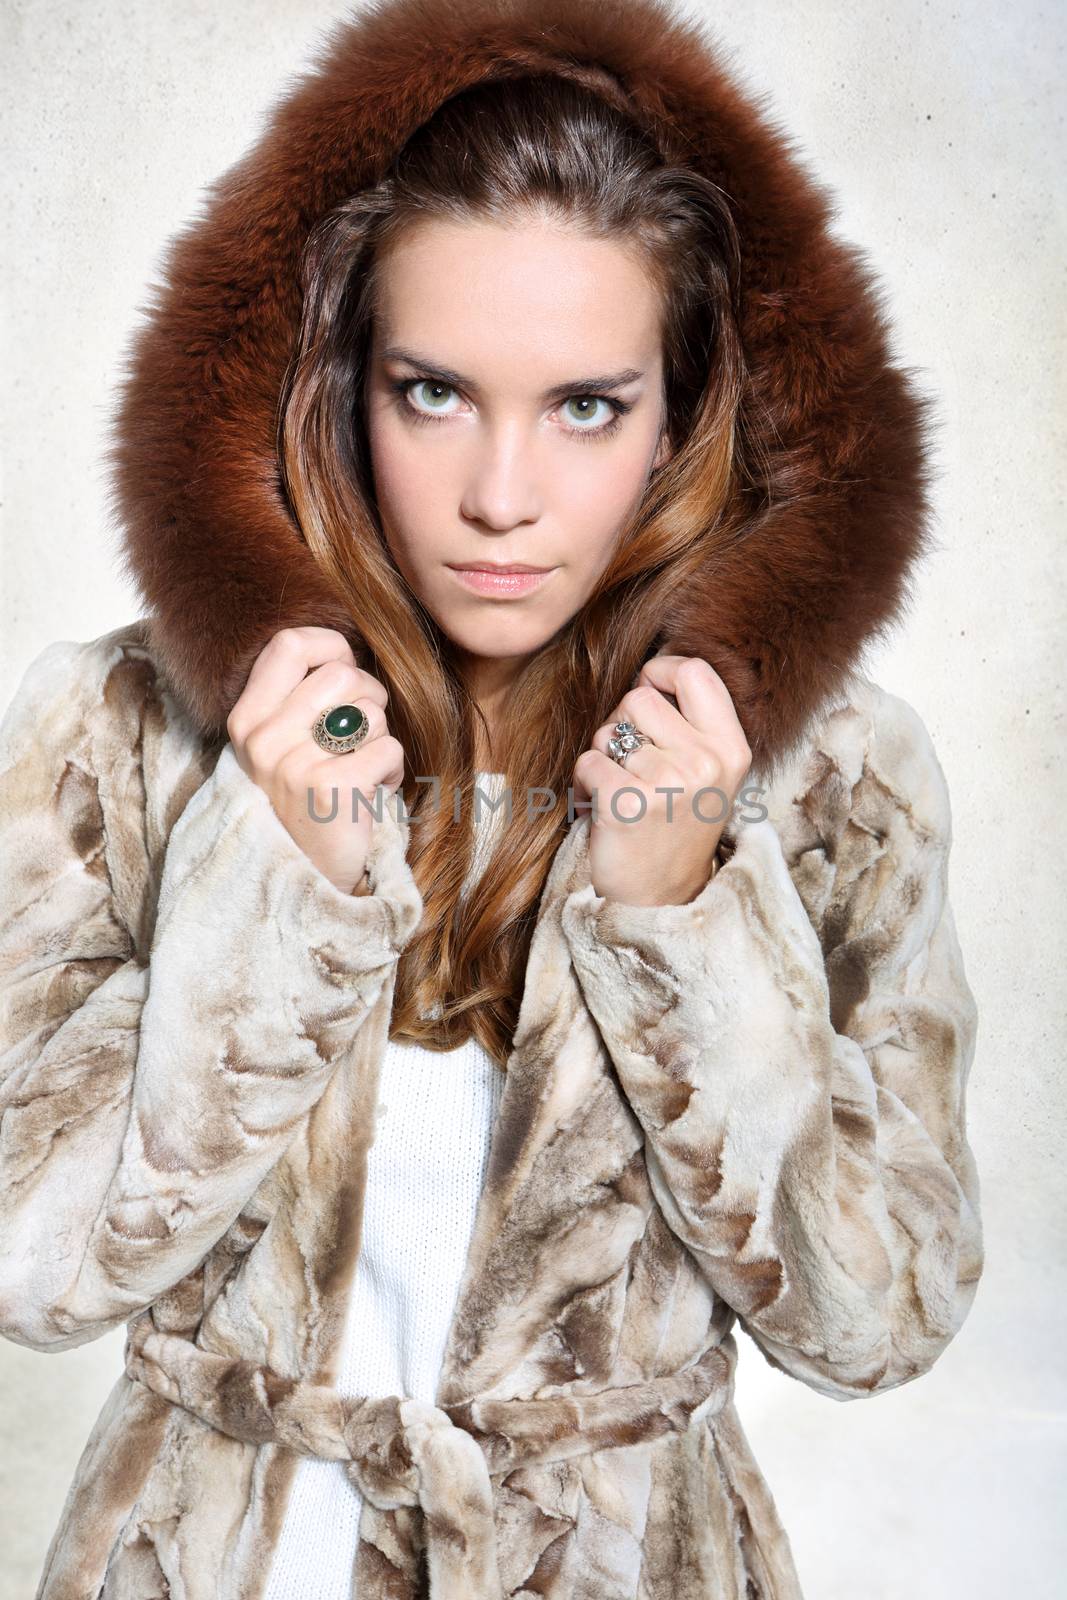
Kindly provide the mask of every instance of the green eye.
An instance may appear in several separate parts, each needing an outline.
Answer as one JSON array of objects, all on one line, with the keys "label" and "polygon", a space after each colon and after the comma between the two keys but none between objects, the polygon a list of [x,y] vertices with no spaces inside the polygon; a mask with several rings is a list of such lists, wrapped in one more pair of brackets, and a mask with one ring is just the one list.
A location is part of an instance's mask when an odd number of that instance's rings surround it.
[{"label": "green eye", "polygon": [[[446,399],[453,391],[448,386],[432,380],[425,380],[417,386],[420,402],[427,404],[432,409],[440,409],[442,399]],[[427,391],[438,391],[431,399]]]},{"label": "green eye", "polygon": [[[595,394],[572,394],[564,403],[569,421],[563,431],[576,440],[594,440],[608,437],[615,433],[633,404]],[[443,381],[431,378],[405,378],[390,384],[405,420],[415,423],[430,423],[435,416],[443,418],[456,414],[448,409],[451,399],[459,398],[457,390]],[[604,407],[604,412],[598,418],[597,407]]]},{"label": "green eye", "polygon": [[607,403],[599,396],[574,396],[566,402],[567,407],[574,408],[571,412],[571,416],[577,421],[588,422],[591,417],[595,417],[595,406]]}]

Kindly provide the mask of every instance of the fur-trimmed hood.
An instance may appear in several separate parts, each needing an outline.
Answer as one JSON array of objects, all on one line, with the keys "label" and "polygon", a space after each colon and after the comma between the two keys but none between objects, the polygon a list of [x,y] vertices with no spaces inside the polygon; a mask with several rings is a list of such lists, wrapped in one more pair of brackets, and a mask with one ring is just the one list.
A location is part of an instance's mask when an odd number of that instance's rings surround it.
[{"label": "fur-trimmed hood", "polygon": [[908,602],[912,571],[929,538],[928,400],[891,361],[876,282],[857,249],[832,236],[833,200],[801,162],[788,135],[732,74],[713,35],[656,0],[608,0],[584,9],[556,0],[393,0],[363,8],[333,28],[310,68],[289,87],[250,153],[211,186],[202,213],[173,240],[145,319],[133,336],[109,450],[122,563],[142,594],[152,646],[172,685],[203,733],[218,735],[258,653],[280,627],[316,624],[359,638],[359,622],[332,592],[299,532],[282,494],[275,442],[276,404],[301,321],[299,262],[310,228],[352,192],[377,180],[406,139],[448,96],[494,76],[592,62],[614,74],[668,150],[712,178],[729,197],[740,241],[743,279],[741,331],[755,422],[746,446],[757,483],[743,531],[666,608],[656,648],[707,658],[726,682],[761,772],[796,747],[812,716],[839,692],[872,636],[884,633]]}]

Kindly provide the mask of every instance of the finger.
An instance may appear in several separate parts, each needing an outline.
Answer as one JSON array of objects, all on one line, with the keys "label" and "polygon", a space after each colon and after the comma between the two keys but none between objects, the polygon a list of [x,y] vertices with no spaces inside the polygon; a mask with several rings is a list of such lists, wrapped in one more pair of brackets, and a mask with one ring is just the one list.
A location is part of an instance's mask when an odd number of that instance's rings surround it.
[{"label": "finger", "polygon": [[632,721],[638,730],[648,735],[656,745],[665,750],[685,745],[691,741],[694,731],[683,714],[657,686],[648,681],[643,681],[630,689],[624,694],[615,712],[615,719]]},{"label": "finger", "polygon": [[571,785],[575,805],[587,804],[591,797],[588,788],[576,772],[572,772]]},{"label": "finger", "polygon": [[342,754],[331,754],[319,751],[322,760],[305,775],[305,781],[311,784],[335,786],[345,795],[346,815],[348,804],[347,796],[352,788],[361,789],[377,816],[376,790],[379,783],[391,794],[402,784],[404,775],[404,751],[399,741],[387,732],[381,737],[370,738],[353,751]]},{"label": "finger", "polygon": [[[647,784],[651,784],[658,769],[661,758],[658,748],[655,744],[644,745],[625,753],[625,765],[610,754],[609,746],[611,740],[617,737],[614,731],[615,726],[614,722],[604,725],[596,730],[591,741],[591,748],[608,759],[618,771],[627,773]],[[644,727],[637,723],[640,732],[646,732]]]},{"label": "finger", "polygon": [[591,799],[595,790],[595,820],[610,824],[633,825],[622,820],[628,817],[637,818],[647,812],[649,803],[647,795],[644,808],[634,793],[619,793],[624,790],[642,789],[642,785],[635,781],[636,775],[630,773],[597,748],[591,748],[578,757],[581,770],[580,780]]},{"label": "finger", "polygon": [[593,735],[591,745],[611,759],[610,744],[616,736],[616,723],[625,720],[632,722],[639,733],[646,735],[651,742],[625,754],[625,769],[648,782],[652,781],[664,758],[673,751],[683,752],[693,739],[693,731],[681,715],[653,685],[645,684],[628,691],[620,702],[611,721],[602,725]]},{"label": "finger", "polygon": [[342,704],[357,706],[367,720],[367,730],[357,750],[388,733],[387,716],[379,696],[373,699],[364,685],[373,682],[366,673],[335,660],[316,669],[290,693],[280,707],[253,731],[245,747],[255,751],[255,759],[268,766],[293,750],[332,755],[315,741],[313,730],[320,714]]},{"label": "finger", "polygon": [[662,692],[673,694],[677,702],[679,714],[699,732],[711,735],[733,726],[740,728],[731,696],[719,674],[704,658],[673,655],[661,655],[650,658],[642,667],[638,676],[639,683],[649,683]]},{"label": "finger", "polygon": [[[348,641],[336,630],[309,626],[283,629],[274,635],[257,657],[234,711],[241,738],[246,738],[250,731],[274,712],[311,671],[331,661],[341,662],[357,670],[354,655]],[[381,701],[385,686],[371,688],[377,681],[368,674],[367,694]]]},{"label": "finger", "polygon": [[372,705],[385,717],[388,697],[384,686],[370,674],[352,664],[341,661],[330,661],[316,668],[291,691],[279,709],[294,717],[300,717],[310,724],[323,712],[344,704],[357,704],[363,710]]}]

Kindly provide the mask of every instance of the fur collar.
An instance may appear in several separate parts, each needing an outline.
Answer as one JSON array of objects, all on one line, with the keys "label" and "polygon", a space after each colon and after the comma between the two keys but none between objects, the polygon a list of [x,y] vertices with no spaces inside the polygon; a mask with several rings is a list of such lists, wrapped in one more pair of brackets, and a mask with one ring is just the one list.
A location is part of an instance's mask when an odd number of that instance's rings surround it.
[{"label": "fur collar", "polygon": [[298,257],[311,224],[350,192],[375,178],[408,135],[448,96],[501,70],[565,70],[568,62],[594,62],[614,72],[643,112],[731,197],[742,244],[744,283],[742,335],[761,421],[748,446],[771,465],[768,494],[752,507],[744,533],[665,609],[657,649],[704,656],[725,679],[761,772],[797,747],[812,716],[843,689],[868,639],[887,630],[908,600],[911,571],[928,538],[927,400],[890,359],[877,285],[860,252],[831,236],[833,199],[799,160],[786,134],[730,72],[722,45],[706,30],[654,0],[576,7],[564,0],[393,0],[368,7],[333,27],[312,66],[287,89],[254,148],[211,187],[203,212],[173,240],[146,320],[133,334],[109,452],[123,567],[143,595],[153,649],[200,730],[217,737],[262,646],[282,626],[318,623],[358,637],[358,624],[331,593],[283,503],[273,444],[276,400],[299,322]]}]

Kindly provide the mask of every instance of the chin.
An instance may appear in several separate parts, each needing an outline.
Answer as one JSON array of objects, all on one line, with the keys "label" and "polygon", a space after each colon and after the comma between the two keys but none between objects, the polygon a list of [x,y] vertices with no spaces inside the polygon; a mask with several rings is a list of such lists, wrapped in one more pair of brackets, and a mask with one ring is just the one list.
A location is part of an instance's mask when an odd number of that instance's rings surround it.
[{"label": "chin", "polygon": [[[470,654],[489,659],[499,659],[523,657],[536,653],[551,639],[562,623],[534,625],[528,622],[524,627],[513,616],[505,614],[491,627],[449,626],[448,622],[441,622],[442,629],[457,647]],[[513,613],[517,608],[513,603],[508,603]]]}]

